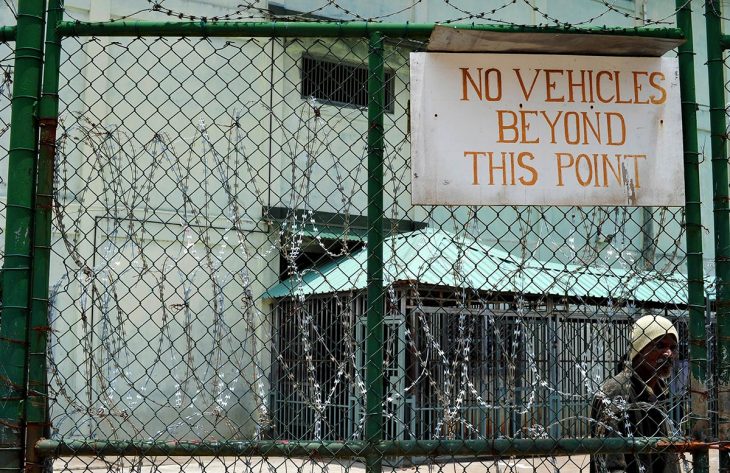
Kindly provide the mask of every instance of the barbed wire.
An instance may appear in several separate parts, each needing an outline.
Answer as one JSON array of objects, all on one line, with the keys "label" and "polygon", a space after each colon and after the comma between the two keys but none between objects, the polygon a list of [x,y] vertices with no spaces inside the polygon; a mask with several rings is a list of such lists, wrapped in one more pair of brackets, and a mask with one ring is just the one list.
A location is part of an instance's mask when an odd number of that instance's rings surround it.
[{"label": "barbed wire", "polygon": [[[289,360],[271,346],[285,378],[295,383],[293,393],[318,415],[316,430],[332,427],[322,413],[335,404],[335,392],[355,380],[361,395],[366,391],[352,350],[342,359],[335,357],[337,343],[324,334],[327,327],[298,290],[308,274],[325,274],[317,269],[301,267],[297,257],[302,251],[306,224],[315,224],[313,195],[318,192],[314,168],[331,159],[330,176],[339,176],[328,199],[352,206],[353,194],[359,191],[359,178],[346,187],[344,177],[357,171],[341,169],[330,143],[338,130],[356,121],[363,111],[344,108],[331,116],[311,97],[284,115],[264,101],[246,103],[222,123],[197,121],[191,136],[169,137],[170,130],[155,129],[148,134],[154,137],[138,149],[134,132],[121,123],[103,125],[84,113],[61,120],[76,123],[62,134],[57,173],[55,214],[59,233],[67,250],[67,274],[72,274],[53,286],[64,289],[53,297],[56,322],[62,311],[61,301],[80,289],[84,295],[75,303],[83,315],[98,310],[107,334],[100,349],[90,344],[92,327],[84,326],[83,351],[100,353],[103,363],[92,361],[88,377],[99,377],[104,408],[91,416],[110,422],[124,422],[131,412],[115,399],[132,392],[132,401],[162,407],[166,401],[146,394],[152,378],[132,374],[129,351],[130,316],[111,318],[115,311],[123,311],[123,297],[140,297],[121,275],[110,271],[119,262],[135,280],[154,276],[149,286],[161,288],[152,295],[163,309],[175,307],[183,321],[174,322],[173,314],[165,310],[154,357],[160,363],[177,350],[186,356],[168,361],[182,364],[183,373],[174,375],[181,387],[174,401],[195,411],[192,392],[198,391],[211,402],[221,393],[205,387],[223,353],[213,346],[203,365],[188,356],[205,348],[194,339],[192,297],[211,297],[213,311],[220,314],[224,307],[216,300],[224,280],[214,272],[224,269],[212,233],[219,212],[232,221],[234,229],[244,227],[240,210],[252,204],[238,201],[237,186],[246,184],[255,193],[254,200],[264,208],[266,189],[255,182],[258,173],[242,143],[246,136],[243,119],[257,108],[274,115],[272,123],[289,137],[281,142],[291,163],[292,207],[306,210],[302,218],[293,212],[286,217],[278,240],[249,250],[244,240],[226,245],[242,249],[244,261],[261,260],[283,254],[291,282],[298,336],[285,343],[302,343],[303,360]],[[556,386],[537,363],[537,347],[532,340],[518,341],[535,330],[529,322],[532,306],[546,304],[546,295],[533,296],[529,304],[525,295],[515,294],[513,315],[496,315],[490,308],[496,303],[484,291],[471,287],[467,270],[460,266],[470,245],[478,244],[471,237],[489,236],[489,218],[477,209],[470,210],[464,223],[452,209],[452,219],[431,222],[437,228],[449,228],[460,253],[455,257],[455,285],[445,293],[461,308],[452,346],[443,338],[442,323],[421,312],[430,305],[417,278],[408,284],[420,323],[407,327],[404,337],[423,373],[405,387],[408,394],[423,380],[447,413],[435,425],[435,435],[448,439],[459,425],[475,436],[478,429],[460,413],[474,402],[482,410],[500,410],[512,407],[528,413],[542,391],[588,401],[593,389],[566,390]],[[622,249],[627,240],[618,236],[633,218],[619,209],[558,209],[559,218],[571,220],[576,238],[566,256],[574,271],[597,266],[627,265],[626,284],[613,294],[608,306],[618,311],[632,304],[631,278],[662,277],[661,272],[650,276]],[[522,401],[483,398],[474,380],[474,366],[467,355],[480,338],[467,308],[471,305],[484,308],[485,325],[494,327],[494,344],[515,367],[526,357],[529,374]],[[155,238],[148,221],[163,170],[173,180],[175,192],[182,195],[180,209],[185,235],[180,237],[181,254],[160,259],[148,254],[145,242]],[[537,254],[537,245],[549,239],[550,208],[496,208],[496,216],[515,210],[517,217],[512,236],[518,240],[515,257],[505,275],[506,280],[522,279]],[[111,225],[104,233],[115,243],[102,252],[103,260],[92,266],[81,226],[90,208],[100,204]],[[393,148],[387,146],[388,193],[396,197],[406,190],[409,168],[400,161],[408,142],[408,134],[400,132]],[[254,342],[262,316],[255,310],[246,316],[246,332],[234,336],[231,324],[217,316],[215,345]],[[181,417],[173,426],[152,435],[179,438],[188,423],[205,418],[226,417],[224,410],[201,409]],[[188,48],[205,47],[227,58],[226,52],[261,46],[251,42],[244,45],[204,40],[183,42]],[[56,340],[52,364],[59,397],[67,393],[61,363],[65,346]],[[321,384],[315,353],[321,349],[337,374],[327,387]],[[67,402],[77,412],[92,412],[97,400],[88,396],[82,401],[68,397]],[[395,360],[401,347],[395,331],[386,338],[386,359]],[[257,423],[264,426],[270,422],[266,396],[259,394]],[[333,252],[317,239],[323,253],[333,258],[350,258],[354,256],[343,239],[341,251]],[[178,278],[186,298],[173,304],[178,296],[161,281],[171,276]],[[391,309],[400,306],[395,275],[387,282]],[[418,275],[439,264],[442,255],[436,253],[414,271]],[[666,219],[677,214],[660,209],[656,222],[663,232],[670,228]],[[345,346],[359,343],[355,329],[347,324]],[[244,294],[251,294],[252,274],[238,278]],[[396,221],[405,217],[395,198],[389,214]],[[352,297],[332,294],[338,306],[352,307]],[[248,362],[234,351],[228,354],[239,370]],[[172,323],[182,324],[185,330],[179,339],[169,331]],[[598,235],[612,235],[608,248],[597,246]],[[78,165],[71,156],[83,150],[90,157]],[[252,392],[262,393],[255,380],[264,376],[258,373],[249,381]],[[85,184],[71,193],[72,181],[83,175]],[[153,40],[151,44],[168,49],[181,45]],[[679,263],[667,260],[666,272],[671,275]],[[556,241],[552,251],[556,256],[567,243]],[[397,412],[386,409],[387,417],[399,423]],[[242,306],[247,312],[256,306],[250,298]],[[111,45],[108,49],[136,50],[125,45]],[[259,361],[252,364],[258,372],[268,369]],[[297,373],[302,361],[306,364],[304,379]],[[682,226],[672,240],[679,243],[684,230]],[[212,197],[219,190],[226,196],[222,200]],[[204,193],[194,196],[192,183]],[[402,317],[400,310],[393,309],[392,318]],[[211,292],[200,293],[206,284],[211,284]],[[125,230],[119,223],[136,221]],[[223,129],[225,138],[211,137]],[[130,432],[143,433],[139,424]],[[73,279],[80,288],[66,286]],[[535,239],[534,229],[540,228],[540,238]],[[297,161],[304,150],[307,159]],[[338,316],[349,318],[347,309]]]},{"label": "barbed wire", "polygon": [[[238,4],[233,10],[226,13],[204,14],[167,7],[164,0],[146,0],[150,7],[130,13],[115,12],[115,17],[109,21],[121,21],[151,15],[162,15],[177,20],[215,22],[255,20],[298,21],[314,22],[331,21],[355,21],[382,22],[394,19],[404,13],[417,11],[423,0],[414,0],[410,3],[393,10],[374,15],[346,7],[337,0],[325,0],[303,11],[287,11],[278,14],[274,9],[261,7],[256,1]],[[686,0],[684,5],[673,9],[662,17],[652,18],[645,12],[637,15],[631,7],[618,7],[610,0],[595,0],[604,9],[582,19],[564,20],[557,15],[537,6],[534,0],[506,0],[492,6],[478,10],[469,9],[459,6],[457,0],[442,0],[441,4],[445,9],[459,12],[459,16],[435,20],[436,24],[451,24],[469,21],[489,22],[519,26],[523,26],[531,23],[511,20],[504,17],[509,11],[510,7],[514,7],[517,15],[522,15],[521,4],[543,20],[534,23],[539,26],[578,27],[588,25],[596,25],[600,19],[610,15],[614,16],[616,21],[605,22],[603,26],[618,26],[622,21],[631,20],[636,24],[644,26],[665,26],[674,24],[673,18],[680,9],[687,5],[691,4],[693,0]],[[429,13],[442,16],[443,12],[429,5]],[[328,11],[340,13],[332,16]],[[574,17],[574,10],[570,15]]]},{"label": "barbed wire", "polygon": [[729,3],[725,0],[706,0],[705,3],[706,8],[710,10],[714,14],[722,19],[727,20],[730,16],[723,15],[723,12],[727,13],[728,9],[727,8]]},{"label": "barbed wire", "polygon": [[[8,11],[12,14],[13,17],[17,19],[17,10],[14,4],[9,0],[4,0],[3,2]],[[7,22],[3,21],[3,25],[7,25]]]},{"label": "barbed wire", "polygon": [[[306,290],[315,275],[336,287],[337,271],[328,273],[326,265],[304,263],[300,257],[310,245],[331,264],[361,258],[364,242],[352,244],[346,232],[356,215],[361,214],[366,147],[359,146],[366,124],[362,107],[336,107],[299,94],[296,82],[285,73],[274,82],[274,47],[285,51],[278,60],[295,63],[303,52],[319,51],[304,41],[287,45],[271,44],[271,99],[241,100],[238,94],[252,84],[232,84],[230,77],[264,77],[252,59],[264,54],[263,44],[184,39],[160,52],[139,38],[104,46],[92,39],[65,53],[71,56],[98,50],[113,63],[152,57],[168,71],[125,72],[90,107],[104,105],[113,110],[99,116],[87,110],[68,112],[96,91],[93,80],[79,90],[71,80],[87,70],[70,60],[64,67],[63,110],[54,181],[55,261],[59,262],[50,297],[49,369],[55,439],[110,437],[165,441],[309,437],[344,441],[364,438],[366,383],[363,374],[364,358],[363,293],[357,289],[328,292],[325,302]],[[552,422],[537,410],[549,410],[548,397],[589,406],[636,313],[683,312],[681,303],[667,303],[660,309],[640,306],[635,287],[650,280],[671,284],[684,263],[684,211],[659,207],[647,217],[620,207],[571,208],[527,207],[471,208],[415,207],[401,198],[409,192],[407,110],[404,105],[391,120],[385,160],[391,238],[385,241],[392,258],[384,264],[387,330],[383,342],[384,368],[402,370],[386,380],[387,397],[381,412],[393,430],[409,438],[490,438],[482,419],[509,415],[526,421],[498,427],[513,438],[549,438],[562,421],[584,430],[600,421],[578,412]],[[308,22],[331,7],[355,21],[386,21],[418,6],[422,0],[372,18],[330,0],[304,13],[274,14],[251,3],[225,14],[208,17],[166,8],[163,1],[148,1],[152,7],[120,17],[127,19],[152,13],[189,21],[227,21],[262,18]],[[427,227],[450,239],[456,254],[436,251],[412,269],[399,253],[398,224],[414,218],[422,214]],[[547,363],[550,323],[569,325],[572,318],[593,323],[575,342],[567,328],[556,335],[569,359],[558,378]],[[615,15],[656,26],[671,16],[647,21],[602,0],[603,10],[583,20],[565,21],[525,0],[518,0],[546,22],[572,28]],[[619,280],[608,296],[565,296],[570,279],[585,270]],[[642,217],[657,225],[649,243],[668,247],[660,260],[647,267],[628,229],[642,224]],[[255,137],[265,115],[271,120],[269,139],[281,148],[266,159],[282,160],[281,176],[266,174],[253,157],[267,147]],[[444,0],[460,16],[440,22],[485,21],[513,24],[501,17],[517,0],[476,12]],[[515,291],[487,290],[472,281],[491,260],[498,260],[504,281],[514,282]],[[319,231],[322,210],[339,203],[345,231],[334,237]],[[402,415],[418,392],[435,414],[421,426]],[[271,302],[279,313],[262,310],[265,286],[273,280],[290,283],[290,291]],[[558,266],[564,272],[538,294],[525,290],[524,282]],[[274,217],[264,194],[273,189],[288,206],[286,215]],[[207,66],[214,72],[183,102],[178,98]],[[104,460],[108,468],[142,468],[143,458]],[[211,60],[253,65],[252,74],[212,67]],[[421,282],[434,267],[443,273],[439,285]],[[632,405],[623,403],[615,420],[627,423]],[[164,426],[146,413],[163,411],[173,419]],[[673,409],[686,400],[686,386],[675,391]],[[167,115],[156,115],[160,90],[164,94]],[[272,98],[277,86],[292,88],[291,96]],[[334,411],[344,411],[350,431],[344,430]],[[174,89],[162,84],[165,74],[180,81]],[[242,460],[265,463],[270,473],[276,470],[269,458]],[[343,43],[341,47],[357,57],[357,44]],[[200,55],[200,64],[191,65],[188,49]],[[689,419],[685,413],[674,430],[685,430]],[[304,424],[305,434],[295,434],[294,421]],[[329,55],[338,55],[337,46],[323,45]],[[405,70],[406,58],[388,64]],[[470,261],[476,250],[485,252],[480,261]],[[170,458],[144,459],[157,466]],[[399,90],[401,103],[408,92],[408,84]],[[417,241],[433,244],[425,231]],[[546,318],[547,306],[562,306]],[[160,227],[178,229],[171,238]],[[141,367],[142,351],[152,362]],[[554,267],[538,257],[546,252]],[[541,460],[555,469],[553,457]],[[498,389],[479,383],[488,378]],[[343,129],[355,136],[340,139]],[[231,103],[219,97],[234,93]],[[176,64],[190,69],[172,72]]]}]

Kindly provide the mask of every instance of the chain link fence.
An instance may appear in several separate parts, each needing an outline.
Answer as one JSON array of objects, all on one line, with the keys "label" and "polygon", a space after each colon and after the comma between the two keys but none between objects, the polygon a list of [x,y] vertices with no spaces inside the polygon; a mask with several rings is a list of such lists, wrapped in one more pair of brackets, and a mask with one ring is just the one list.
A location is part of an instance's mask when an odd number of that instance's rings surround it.
[{"label": "chain link fence", "polygon": [[[390,470],[519,471],[693,471],[691,456],[670,445],[691,439],[696,419],[691,398],[687,260],[688,215],[683,207],[426,206],[411,204],[411,116],[409,54],[427,50],[428,39],[387,33],[382,41],[383,84],[372,90],[372,39],[321,34],[247,37],[75,34],[68,23],[61,44],[58,127],[53,165],[52,220],[47,343],[48,426],[45,440],[54,471],[364,471]],[[564,18],[534,2],[509,2],[479,11],[448,3],[447,23],[534,15],[535,22],[559,26],[674,24],[675,7],[662,4],[650,20],[638,6],[600,0],[590,12],[572,12]],[[382,284],[372,293],[373,206],[369,183],[373,96],[383,94]],[[646,371],[634,350],[666,317],[677,334],[670,355],[650,366],[661,372],[662,382],[649,389],[636,373]],[[176,10],[162,2],[150,2],[143,11],[120,16],[124,22],[146,15],[218,24],[262,14],[258,3],[206,14]],[[328,9],[267,7],[267,19],[299,21],[334,10],[350,20],[392,21],[415,6],[369,16],[332,1]],[[0,161],[7,155],[9,79],[0,86]],[[622,454],[614,441],[641,442],[644,437],[666,438],[640,454]],[[390,448],[368,451],[374,418]],[[717,349],[710,316],[705,335],[711,363]],[[11,51],[0,45],[0,73],[8,70]],[[368,316],[377,305],[382,315],[374,326]],[[706,312],[714,310],[714,292],[707,292]],[[382,288],[382,303],[368,300]],[[710,403],[718,398],[710,380]]]},{"label": "chain link fence", "polygon": [[[0,180],[0,192],[3,196],[0,199],[0,221],[5,221],[5,198],[7,190],[7,183],[5,179],[7,175],[7,170],[10,129],[10,106],[12,94],[13,70],[14,42],[9,41],[5,42],[0,42]],[[4,248],[4,237],[1,244]],[[3,227],[0,231],[4,233],[4,224]],[[0,259],[2,256],[2,252],[0,252]]]},{"label": "chain link fence", "polygon": [[[68,38],[63,45],[60,133],[56,167],[51,305],[50,382],[52,438],[210,442],[252,440],[349,442],[364,439],[367,386],[365,382],[367,199],[367,40],[285,39]],[[627,352],[631,322],[644,314],[668,314],[682,333],[681,355],[672,376],[666,410],[675,436],[687,433],[687,350],[682,209],[505,207],[485,208],[426,207],[410,205],[408,54],[425,44],[388,37],[385,42],[385,121],[384,363],[386,440],[589,437],[592,431],[591,402],[601,383],[614,374]],[[426,457],[389,457],[393,466],[424,462]],[[143,459],[141,464],[175,464],[179,459]],[[535,467],[551,468],[556,459],[530,460]],[[575,468],[587,467],[586,457],[570,461]],[[498,469],[504,460],[496,458],[484,463]],[[326,469],[330,460],[308,460]]]}]

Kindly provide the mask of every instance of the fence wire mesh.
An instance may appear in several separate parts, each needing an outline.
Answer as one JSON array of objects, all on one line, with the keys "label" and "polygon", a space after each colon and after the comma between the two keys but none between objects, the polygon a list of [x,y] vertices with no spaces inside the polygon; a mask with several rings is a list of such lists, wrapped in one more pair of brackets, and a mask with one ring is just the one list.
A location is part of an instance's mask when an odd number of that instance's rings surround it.
[{"label": "fence wire mesh", "polygon": [[[7,184],[6,179],[7,173],[10,127],[10,104],[12,95],[14,42],[0,42],[0,197],[0,221],[5,222],[5,216]],[[3,256],[4,252],[4,224],[0,230],[0,260]]]},{"label": "fence wire mesh", "polygon": [[[104,453],[53,454],[52,471],[259,471],[366,472],[366,458],[341,451],[358,450],[368,439],[368,396],[378,390],[365,371],[382,368],[382,439],[403,446],[381,455],[383,471],[583,471],[692,472],[691,456],[667,446],[655,453],[614,453],[611,441],[663,436],[679,442],[691,438],[692,418],[685,208],[661,207],[425,206],[411,204],[411,121],[409,53],[427,50],[427,42],[388,36],[384,41],[384,203],[382,363],[366,345],[374,336],[366,320],[374,304],[368,300],[368,163],[370,48],[367,38],[322,38],[66,37],[62,43],[60,105],[54,170],[48,346],[48,440],[82,449],[94,442]],[[674,26],[677,11],[674,1],[591,0],[585,9],[565,1],[449,2],[429,10],[418,1],[367,9],[359,2],[216,5],[150,0],[109,6],[113,20],[191,20],[214,24],[233,20],[410,22],[532,24],[556,26]],[[11,42],[0,46],[0,177],[7,173],[13,50]],[[537,452],[520,441],[601,440],[591,454],[567,454],[563,443]],[[708,366],[717,361],[712,280],[706,281]],[[414,441],[472,442],[473,452],[411,450]],[[65,18],[84,21],[100,15],[93,1],[87,10],[74,3]],[[718,420],[718,389],[712,377],[707,382],[711,415]],[[315,452],[286,448],[305,443],[322,446]],[[0,197],[0,217],[4,222],[5,202]]]},{"label": "fence wire mesh", "polygon": [[[367,333],[367,39],[81,38],[64,39],[60,89],[61,110],[55,167],[49,353],[50,439],[66,442],[94,439],[120,446],[123,441],[206,444],[229,441],[354,442],[365,439]],[[389,37],[385,42],[384,271],[385,282],[383,363],[385,440],[553,439],[598,437],[683,436],[688,432],[688,373],[684,217],[683,208],[575,207],[461,207],[415,206],[410,204],[409,52],[423,50],[426,44]],[[55,461],[54,470],[205,471],[304,469],[335,471],[365,469],[355,460],[247,455],[215,458],[140,454],[63,457]],[[603,382],[622,371],[631,342],[631,324],[644,315],[669,317],[679,333],[676,362],[666,378],[667,392],[634,399],[607,390]],[[406,455],[386,457],[387,467],[420,470],[439,461],[461,470],[588,470],[589,456],[560,457],[550,454],[533,458]],[[640,457],[644,468],[674,467],[690,471],[689,458],[668,452]],[[624,455],[596,456],[598,470],[613,469]]]}]

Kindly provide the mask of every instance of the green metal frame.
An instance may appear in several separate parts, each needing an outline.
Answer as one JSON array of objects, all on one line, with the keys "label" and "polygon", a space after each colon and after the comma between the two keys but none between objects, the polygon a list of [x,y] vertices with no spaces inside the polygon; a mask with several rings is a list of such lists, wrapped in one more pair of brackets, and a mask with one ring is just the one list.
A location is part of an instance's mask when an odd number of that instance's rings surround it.
[{"label": "green metal frame", "polygon": [[[121,21],[98,23],[63,21],[58,24],[58,33],[63,36],[175,36],[218,37],[235,36],[258,37],[368,37],[372,34],[378,32],[386,36],[402,38],[424,39],[428,38],[436,25],[432,23],[424,24],[395,24],[368,22],[345,22],[315,23],[291,22],[169,22]],[[460,30],[484,31],[508,33],[591,34],[653,38],[676,39],[684,39],[682,32],[676,28],[574,28],[481,24],[453,25]]]},{"label": "green metal frame", "polygon": [[[730,440],[730,202],[728,167],[727,130],[725,95],[725,81],[723,51],[728,48],[728,42],[722,32],[721,4],[712,0],[707,0],[705,7],[709,85],[709,96],[713,186],[713,204],[715,247],[716,289],[716,313],[718,346],[716,376],[718,409],[718,437],[721,442]],[[730,467],[730,453],[725,449],[720,450],[719,465],[721,471],[728,471]]]},{"label": "green metal frame", "polygon": [[[709,423],[707,377],[707,357],[702,234],[700,180],[700,156],[698,144],[697,105],[695,87],[692,15],[690,2],[676,0],[677,16],[677,25],[685,33],[686,41],[678,49],[678,58],[680,74],[680,90],[682,105],[682,115],[684,154],[685,208],[687,255],[690,366],[690,410],[692,435],[695,441],[705,442],[709,435]],[[693,467],[695,472],[702,473],[709,471],[709,453],[706,448],[693,452]]]},{"label": "green metal frame", "polygon": [[[384,49],[382,32],[375,32],[370,35],[369,51],[368,108],[368,226],[366,352],[365,373],[367,390],[366,399],[365,440],[373,446],[384,438],[382,406],[384,393],[383,353],[384,333],[383,321],[384,311],[383,266],[383,176],[385,86]],[[382,471],[382,456],[373,451],[366,456],[366,473],[376,473]]]},{"label": "green metal frame", "polygon": [[445,440],[417,441],[387,441],[372,443],[366,441],[338,442],[294,442],[260,441],[215,443],[175,442],[85,441],[81,440],[61,442],[50,440],[41,440],[35,447],[42,456],[82,455],[107,455],[188,456],[270,456],[348,458],[367,458],[374,455],[380,458],[387,456],[452,456],[456,455],[535,456],[573,454],[636,452],[647,452],[665,451],[669,448],[685,451],[707,447],[685,443],[681,440],[652,437],[629,438],[519,439]]},{"label": "green metal frame", "polygon": [[17,10],[17,26],[15,38],[14,88],[11,103],[11,126],[8,158],[7,195],[4,265],[2,275],[2,323],[0,327],[0,351],[3,357],[3,371],[0,386],[0,466],[0,471],[23,471],[25,463],[26,404],[28,400],[28,339],[30,302],[35,181],[38,146],[38,100],[40,96],[43,59],[43,44],[46,2],[38,0],[19,0]]},{"label": "green metal frame", "polygon": [[48,415],[46,347],[50,329],[48,319],[48,306],[51,248],[51,228],[53,197],[53,178],[56,147],[56,137],[58,110],[58,98],[61,40],[54,26],[63,18],[63,9],[61,0],[49,0],[45,45],[45,61],[38,122],[40,130],[34,217],[31,301],[28,338],[28,358],[27,400],[25,404],[26,430],[26,472],[43,472],[44,458],[38,455],[34,445],[42,438],[48,436]]},{"label": "green metal frame", "polygon": [[[0,27],[0,41],[17,40],[15,95],[13,99],[10,166],[5,268],[3,275],[3,322],[0,331],[0,348],[6,361],[7,378],[0,388],[0,448],[0,468],[17,471],[23,466],[39,471],[45,458],[63,455],[272,455],[365,458],[368,473],[381,472],[383,456],[494,455],[541,455],[655,451],[671,448],[694,451],[697,471],[707,471],[706,349],[704,345],[704,306],[696,106],[691,36],[691,12],[686,1],[678,0],[678,29],[518,27],[509,25],[459,25],[460,29],[485,31],[607,35],[675,39],[689,38],[680,49],[685,155],[686,214],[692,368],[692,409],[695,443],[686,444],[676,439],[640,438],[578,439],[496,439],[465,441],[384,441],[382,403],[384,392],[383,367],[383,165],[385,85],[383,46],[385,36],[425,40],[433,30],[434,24],[238,22],[225,23],[120,21],[107,23],[63,22],[61,0],[51,0],[49,11],[43,89],[40,95],[43,27],[42,2],[20,0],[18,27]],[[369,37],[368,176],[368,295],[366,361],[367,398],[364,440],[344,443],[255,441],[201,444],[110,441],[55,441],[41,439],[48,419],[45,356],[46,350],[53,165],[57,122],[61,36],[107,36]],[[716,220],[727,219],[727,188],[725,184],[725,207],[716,207]],[[726,286],[718,290],[718,301],[727,301]],[[727,252],[730,234],[728,230],[720,246]],[[713,148],[717,137],[713,127]]]},{"label": "green metal frame", "polygon": [[0,26],[0,42],[4,42],[15,41],[17,32],[17,26]]}]

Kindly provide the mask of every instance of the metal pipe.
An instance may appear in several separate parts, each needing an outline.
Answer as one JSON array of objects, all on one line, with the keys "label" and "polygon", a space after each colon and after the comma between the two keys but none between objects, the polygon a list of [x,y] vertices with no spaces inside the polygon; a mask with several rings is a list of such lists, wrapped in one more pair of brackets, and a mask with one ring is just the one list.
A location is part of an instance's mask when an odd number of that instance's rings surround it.
[{"label": "metal pipe", "polygon": [[31,272],[33,203],[38,142],[37,102],[40,94],[43,54],[44,20],[46,1],[20,0],[17,6],[17,29],[15,49],[13,92],[11,102],[11,127],[9,140],[4,264],[2,275],[2,323],[0,327],[0,351],[3,361],[3,368],[0,380],[0,454],[0,471],[22,471],[24,467],[24,404],[27,382],[27,344]]},{"label": "metal pipe", "polygon": [[[707,358],[703,260],[701,210],[700,173],[699,167],[700,159],[697,131],[697,105],[695,87],[692,15],[690,3],[683,0],[676,0],[677,16],[677,24],[686,38],[686,42],[678,47],[684,154],[685,208],[685,222],[687,257],[689,330],[690,386],[690,426],[693,440],[704,441],[709,437],[709,418],[707,380]],[[709,456],[707,451],[698,450],[693,453],[694,472],[705,473],[709,470]]]},{"label": "metal pipe", "polygon": [[46,20],[45,60],[43,75],[42,92],[39,107],[39,120],[40,134],[33,230],[33,252],[31,296],[31,307],[28,337],[28,364],[27,400],[25,404],[26,426],[26,471],[42,473],[45,460],[34,451],[36,442],[47,435],[48,418],[47,373],[46,355],[47,339],[50,329],[48,318],[49,302],[49,282],[51,250],[51,229],[53,197],[53,179],[56,148],[56,134],[58,118],[58,97],[61,49],[61,40],[56,31],[56,25],[63,17],[62,0],[50,0]]},{"label": "metal pipe", "polygon": [[363,441],[341,442],[311,442],[255,441],[203,443],[197,442],[169,442],[104,440],[41,440],[36,445],[37,452],[44,457],[79,456],[87,455],[100,456],[277,456],[293,457],[360,458],[370,455],[385,456],[453,456],[457,455],[476,456],[511,456],[578,455],[595,453],[646,452],[662,452],[672,449],[676,451],[691,451],[695,449],[707,449],[707,444],[696,442],[673,442],[669,439],[653,437],[634,437],[630,438],[491,439],[472,440],[386,441],[373,444]]},{"label": "metal pipe", "polygon": [[[287,37],[366,37],[376,32],[389,36],[405,38],[424,39],[428,38],[436,25],[432,23],[424,24],[397,24],[366,22],[332,22],[328,23],[282,22],[214,22],[202,21],[168,22],[129,21],[97,22],[62,21],[58,27],[58,32],[63,36],[208,36]],[[566,34],[595,34],[616,36],[683,39],[682,32],[675,28],[608,28],[604,27],[584,28],[544,27],[495,24],[467,24],[453,27],[464,30],[501,32],[524,32]]]},{"label": "metal pipe", "polygon": [[[383,266],[383,163],[384,141],[385,79],[383,35],[379,32],[375,32],[370,35],[368,67],[368,185],[367,286],[367,316],[365,376],[367,392],[366,396],[365,439],[369,444],[375,444],[383,440],[383,402],[384,396],[383,357],[384,329],[383,325],[384,307]],[[366,473],[380,473],[382,469],[382,456],[371,454],[366,457]]]},{"label": "metal pipe", "polygon": [[[713,205],[715,248],[716,286],[716,312],[718,343],[717,360],[718,419],[718,436],[720,441],[730,440],[730,232],[728,178],[728,164],[725,109],[724,69],[720,4],[714,0],[708,0],[705,5],[709,84],[710,120],[713,187]],[[730,458],[727,451],[720,451],[720,471],[730,471]]]},{"label": "metal pipe", "polygon": [[17,32],[17,26],[0,26],[0,43],[4,42],[15,41]]},{"label": "metal pipe", "polygon": [[730,35],[725,35],[724,33],[720,38],[720,44],[723,50],[725,50],[730,49]]}]

